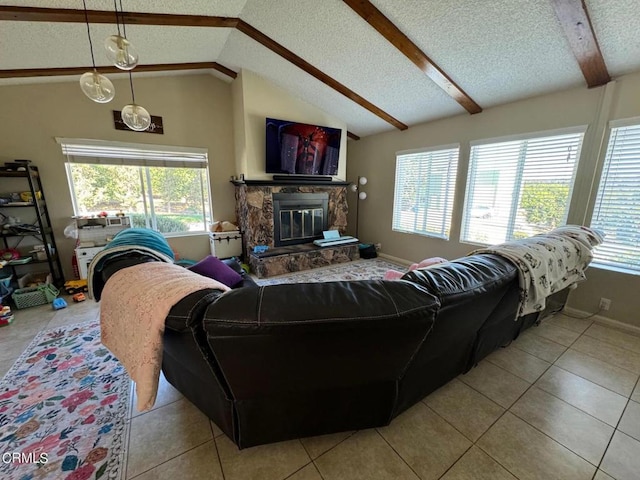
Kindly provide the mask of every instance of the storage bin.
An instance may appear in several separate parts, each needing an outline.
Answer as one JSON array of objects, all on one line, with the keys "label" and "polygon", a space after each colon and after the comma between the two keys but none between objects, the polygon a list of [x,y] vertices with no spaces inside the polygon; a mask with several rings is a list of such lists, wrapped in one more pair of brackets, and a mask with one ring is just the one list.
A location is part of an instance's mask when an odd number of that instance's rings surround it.
[{"label": "storage bin", "polygon": [[228,232],[220,232],[210,233],[211,253],[212,255],[222,259],[233,257],[242,257],[242,235],[240,231],[230,231]]},{"label": "storage bin", "polygon": [[58,295],[60,291],[50,284],[47,284],[36,287],[31,287],[18,289],[13,292],[12,297],[17,309],[27,308],[41,305],[52,302]]},{"label": "storage bin", "polygon": [[10,286],[13,276],[11,273],[5,272],[0,271],[0,302],[2,301],[3,297],[7,296],[11,291],[11,286]]},{"label": "storage bin", "polygon": [[49,272],[30,272],[18,278],[18,288],[25,288],[30,286],[33,287],[39,285],[29,285],[32,284],[37,284],[52,283],[52,277]]}]

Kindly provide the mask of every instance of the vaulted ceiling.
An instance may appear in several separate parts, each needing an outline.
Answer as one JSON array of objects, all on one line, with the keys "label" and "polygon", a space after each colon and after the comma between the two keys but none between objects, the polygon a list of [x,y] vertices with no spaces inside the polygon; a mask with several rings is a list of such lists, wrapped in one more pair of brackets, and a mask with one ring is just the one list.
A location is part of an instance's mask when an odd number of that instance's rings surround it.
[{"label": "vaulted ceiling", "polygon": [[[629,72],[640,70],[640,3],[636,0],[189,0],[182,1],[160,0],[138,1],[122,0],[127,36],[140,53],[140,64],[134,72],[207,71],[229,82],[240,69],[250,70],[346,122],[350,133],[364,136],[458,114],[481,114],[482,109],[528,97],[577,86],[592,87]],[[0,0],[0,85],[31,82],[76,80],[91,64],[82,0]],[[86,0],[98,68],[109,65],[102,48],[103,39],[116,32],[113,0]]]}]

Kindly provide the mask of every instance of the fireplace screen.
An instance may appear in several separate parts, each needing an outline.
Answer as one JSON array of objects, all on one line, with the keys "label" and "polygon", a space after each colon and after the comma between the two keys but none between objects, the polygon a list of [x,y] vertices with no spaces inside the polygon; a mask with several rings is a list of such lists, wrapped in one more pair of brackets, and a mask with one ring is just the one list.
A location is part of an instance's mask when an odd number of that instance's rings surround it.
[{"label": "fireplace screen", "polygon": [[280,210],[280,241],[287,241],[295,239],[311,239],[316,238],[322,234],[323,228],[323,208],[314,208],[312,209],[306,209]]},{"label": "fireplace screen", "polygon": [[274,246],[284,246],[312,242],[315,238],[322,238],[322,232],[327,229],[328,203],[328,194],[324,193],[273,193],[274,225]]}]

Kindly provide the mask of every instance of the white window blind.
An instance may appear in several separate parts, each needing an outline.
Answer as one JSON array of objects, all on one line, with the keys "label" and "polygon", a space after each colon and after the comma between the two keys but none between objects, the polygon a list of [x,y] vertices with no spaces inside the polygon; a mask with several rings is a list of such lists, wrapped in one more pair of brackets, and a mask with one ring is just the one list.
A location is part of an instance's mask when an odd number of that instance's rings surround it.
[{"label": "white window blind", "polygon": [[462,241],[490,245],[546,232],[565,223],[585,128],[561,134],[522,138],[497,142],[493,141],[472,143],[461,235]]},{"label": "white window blind", "polygon": [[396,172],[392,228],[396,231],[421,234],[447,239],[449,238],[459,152],[459,145],[426,151],[398,153],[396,159]]},{"label": "white window blind", "polygon": [[183,147],[146,145],[83,139],[76,139],[56,138],[61,147],[63,152],[67,157],[69,162],[75,163],[159,167],[182,168],[207,168],[207,149]]},{"label": "white window blind", "polygon": [[640,124],[635,125],[612,128],[591,223],[593,227],[605,232],[605,242],[596,248],[594,263],[606,266],[611,266],[636,272],[640,272]]}]

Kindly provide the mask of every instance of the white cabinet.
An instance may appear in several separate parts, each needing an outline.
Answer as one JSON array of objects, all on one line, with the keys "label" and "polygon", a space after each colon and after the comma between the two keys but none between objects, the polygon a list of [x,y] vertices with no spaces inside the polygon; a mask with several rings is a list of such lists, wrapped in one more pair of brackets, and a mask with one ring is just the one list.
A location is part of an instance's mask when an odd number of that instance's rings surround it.
[{"label": "white cabinet", "polygon": [[76,258],[77,258],[79,274],[81,279],[87,279],[88,267],[91,261],[104,247],[102,246],[100,247],[80,247],[75,249]]}]

